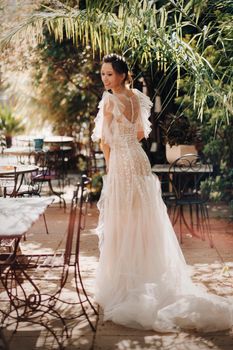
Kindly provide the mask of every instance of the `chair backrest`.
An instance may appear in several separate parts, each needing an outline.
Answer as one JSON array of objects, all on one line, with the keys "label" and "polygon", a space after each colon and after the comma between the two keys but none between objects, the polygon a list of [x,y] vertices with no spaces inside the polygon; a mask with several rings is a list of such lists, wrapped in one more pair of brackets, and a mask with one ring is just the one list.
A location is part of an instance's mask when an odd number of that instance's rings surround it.
[{"label": "chair backrest", "polygon": [[14,172],[12,172],[9,174],[5,173],[7,174],[0,175],[0,185],[2,194],[0,194],[4,197],[10,196],[11,197],[16,197],[17,193],[18,183],[18,176],[16,172],[16,165],[14,168]]},{"label": "chair backrest", "polygon": [[80,235],[81,231],[85,226],[85,220],[87,212],[88,195],[89,193],[87,186],[92,180],[85,175],[84,174],[79,182],[78,182],[72,198],[70,211],[66,242],[65,248],[64,261],[64,265],[69,265],[71,260],[71,256],[74,246],[75,260],[75,264],[77,261],[79,256],[80,240]]},{"label": "chair backrest", "polygon": [[212,170],[212,166],[206,162],[203,158],[198,155],[194,154],[187,154],[180,157],[174,161],[171,165],[169,169],[169,175],[173,190],[175,194],[177,199],[179,199],[190,196],[204,199],[208,199],[206,193],[202,193],[200,189],[201,182],[210,177]]},{"label": "chair backrest", "polygon": [[39,169],[38,173],[42,176],[52,176],[55,178],[59,178],[61,170],[62,165],[61,160],[59,156],[59,152],[57,151],[45,151],[41,150],[41,151],[34,152],[30,155],[30,159],[34,159],[34,163],[39,167]]}]

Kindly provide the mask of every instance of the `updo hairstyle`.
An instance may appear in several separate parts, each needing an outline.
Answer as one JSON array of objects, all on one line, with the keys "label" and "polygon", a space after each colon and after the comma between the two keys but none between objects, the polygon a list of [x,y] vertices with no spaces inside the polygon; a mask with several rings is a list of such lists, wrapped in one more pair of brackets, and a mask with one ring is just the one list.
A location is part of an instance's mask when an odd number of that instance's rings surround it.
[{"label": "updo hairstyle", "polygon": [[125,74],[125,77],[123,82],[125,83],[126,81],[131,82],[131,75],[130,77],[128,66],[125,59],[121,56],[113,53],[112,54],[106,55],[103,58],[103,62],[101,63],[111,63],[114,70],[116,72],[119,74]]}]

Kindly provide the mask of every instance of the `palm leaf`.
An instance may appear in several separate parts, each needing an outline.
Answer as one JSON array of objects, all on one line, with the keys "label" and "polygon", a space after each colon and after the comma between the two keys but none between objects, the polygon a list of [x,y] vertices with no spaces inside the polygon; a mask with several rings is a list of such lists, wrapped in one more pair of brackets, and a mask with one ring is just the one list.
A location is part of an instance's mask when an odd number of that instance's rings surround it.
[{"label": "palm leaf", "polygon": [[[59,8],[44,7],[46,11],[35,13],[18,26],[13,28],[0,42],[1,46],[7,45],[11,40],[18,40],[22,36],[29,37],[33,34],[39,40],[43,40],[43,30],[46,26],[54,35],[56,40],[62,41],[64,37],[71,38],[77,46],[80,42],[84,45],[92,46],[93,56],[97,54],[101,55],[113,51],[124,52],[128,54],[132,65],[135,60],[139,61],[145,69],[150,66],[152,62],[157,61],[160,70],[166,70],[166,74],[171,74],[171,70],[167,70],[167,62],[176,67],[177,75],[177,95],[179,91],[179,84],[182,70],[186,71],[193,80],[194,92],[194,103],[200,117],[203,115],[207,96],[211,95],[215,97],[215,103],[222,106],[228,113],[233,114],[232,101],[232,95],[226,94],[223,86],[227,82],[219,77],[215,68],[205,56],[205,48],[211,45],[217,49],[221,48],[227,55],[225,46],[232,34],[232,29],[229,21],[226,28],[223,22],[216,24],[214,20],[206,26],[205,22],[213,8],[224,9],[223,1],[210,2],[210,6],[204,18],[200,20],[201,16],[201,11],[206,5],[198,1],[194,7],[193,1],[168,1],[158,8],[155,2],[147,0],[139,1],[127,0],[109,1],[86,0],[86,9],[70,8],[59,2]],[[183,34],[192,27],[196,32],[188,42],[183,39]],[[232,63],[225,68],[230,73],[224,76],[232,76]],[[218,84],[213,83],[217,76]],[[230,6],[230,1],[227,1],[227,6]],[[199,100],[196,96],[202,96]]]}]

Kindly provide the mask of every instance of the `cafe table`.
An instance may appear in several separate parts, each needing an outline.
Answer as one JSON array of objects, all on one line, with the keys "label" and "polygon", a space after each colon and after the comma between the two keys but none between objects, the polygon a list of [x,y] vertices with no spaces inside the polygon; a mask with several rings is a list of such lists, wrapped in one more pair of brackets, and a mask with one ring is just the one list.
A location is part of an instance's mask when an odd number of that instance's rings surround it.
[{"label": "cafe table", "polygon": [[35,150],[34,147],[24,146],[12,146],[14,147],[6,148],[5,148],[3,152],[3,156],[26,156],[31,155],[29,154]]},{"label": "cafe table", "polygon": [[45,153],[49,151],[49,147],[44,147],[41,149],[37,149],[36,150],[34,146],[12,146],[14,147],[7,148],[3,151],[1,160],[4,160],[4,163],[14,162],[22,164],[31,164],[31,163],[35,164],[37,156],[41,153]]},{"label": "cafe table", "polygon": [[0,163],[0,186],[4,191],[9,181],[11,183],[11,187],[13,186],[11,195],[12,197],[16,196],[20,189],[23,183],[26,174],[33,173],[38,171],[38,166],[34,165],[11,164],[1,163]]},{"label": "cafe table", "polygon": [[32,135],[18,135],[15,137],[16,145],[22,144],[26,145],[25,144],[29,146],[29,147],[34,145],[34,139],[39,138],[38,136]]},{"label": "cafe table", "polygon": [[[190,235],[205,240],[206,235],[208,238],[212,248],[213,244],[209,222],[208,207],[206,204],[208,200],[208,194],[203,193],[200,190],[200,183],[206,179],[210,179],[213,171],[213,164],[187,161],[186,162],[173,164],[156,164],[152,166],[152,172],[159,176],[162,190],[162,196],[172,219],[173,226],[178,222],[179,224],[179,230],[178,237],[181,244],[183,240],[182,235],[182,223]],[[186,220],[186,215],[190,219]]]},{"label": "cafe table", "polygon": [[[1,304],[0,313],[2,317],[2,325],[8,317],[16,321],[16,330],[20,316],[20,312],[24,315],[27,303],[33,303],[30,294],[28,295],[25,290],[23,280],[28,282],[32,287],[36,288],[36,282],[26,273],[24,266],[24,260],[20,259],[21,255],[19,249],[19,245],[20,241],[31,227],[38,219],[40,215],[44,215],[45,210],[53,201],[53,197],[40,198],[40,197],[28,197],[26,198],[0,198],[0,237],[1,249],[3,249],[5,241],[12,241],[11,250],[7,252],[4,250],[0,250],[0,302]],[[20,290],[22,294],[18,294]]]},{"label": "cafe table", "polygon": [[32,146],[13,146],[9,148],[5,148],[2,154],[3,157],[9,161],[11,161],[23,164],[28,163],[29,163],[30,159],[30,158],[35,152],[35,148]]},{"label": "cafe table", "polygon": [[38,170],[38,166],[34,165],[13,164],[1,164],[0,162],[0,175],[12,175],[16,173],[17,175],[24,174],[34,172]]},{"label": "cafe table", "polygon": [[[53,254],[41,253],[19,254],[15,249],[13,253],[0,259],[0,289],[4,289],[0,294],[0,303],[6,305],[8,309],[1,307],[2,325],[11,325],[11,331],[16,332],[21,321],[41,326],[52,336],[57,343],[59,349],[64,349],[63,342],[72,335],[71,328],[73,324],[82,326],[86,318],[92,330],[97,330],[91,317],[98,315],[97,311],[89,298],[84,286],[81,275],[79,256],[80,246],[80,235],[85,226],[87,186],[90,180],[82,176],[82,181],[78,183],[72,199],[66,236],[65,249],[57,250]],[[0,219],[3,223],[0,233],[0,238],[14,237],[18,242],[51,202],[52,198],[33,198],[1,199],[0,204]],[[72,280],[72,288],[67,286]],[[56,330],[61,326],[61,332]]]},{"label": "cafe table", "polygon": [[44,143],[59,143],[57,144],[69,143],[73,141],[73,137],[67,136],[53,135],[55,136],[48,136],[44,138]]},{"label": "cafe table", "polygon": [[[154,174],[158,175],[161,181],[162,186],[164,182],[169,184],[169,192],[172,192],[172,177],[173,173],[180,173],[184,174],[185,172],[190,173],[194,172],[199,174],[204,173],[212,173],[213,171],[213,166],[209,163],[207,167],[206,164],[201,164],[196,167],[191,167],[187,168],[187,171],[185,171],[185,168],[178,167],[171,167],[171,164],[154,164],[151,169]],[[164,180],[164,178],[169,176],[169,180]]]},{"label": "cafe table", "polygon": [[30,228],[38,219],[40,215],[44,215],[46,208],[53,202],[54,198],[52,197],[41,198],[39,197],[30,197],[22,198],[16,197],[18,198],[0,198],[0,239],[1,247],[4,247],[7,242],[6,246],[12,246],[13,250],[7,253],[5,252],[0,252],[0,278],[2,281],[2,276],[3,270],[1,270],[1,267],[4,268],[15,261],[18,247],[21,239],[26,233]]},{"label": "cafe table", "polygon": [[47,197],[43,198],[39,197],[29,197],[22,198],[18,197],[16,198],[0,198],[0,223],[1,221],[0,230],[0,239],[9,238],[21,238],[28,230],[32,225],[53,201],[55,197]]},{"label": "cafe table", "polygon": [[[156,164],[152,166],[152,172],[157,174],[166,174],[170,172],[184,172],[184,170],[182,170],[178,167],[174,168],[173,166],[171,169],[171,164]],[[204,163],[203,165],[201,165],[196,168],[195,167],[195,172],[201,172],[199,173],[213,171],[213,166],[211,165],[208,166],[208,169]],[[191,169],[189,169],[189,172],[193,170]]]}]

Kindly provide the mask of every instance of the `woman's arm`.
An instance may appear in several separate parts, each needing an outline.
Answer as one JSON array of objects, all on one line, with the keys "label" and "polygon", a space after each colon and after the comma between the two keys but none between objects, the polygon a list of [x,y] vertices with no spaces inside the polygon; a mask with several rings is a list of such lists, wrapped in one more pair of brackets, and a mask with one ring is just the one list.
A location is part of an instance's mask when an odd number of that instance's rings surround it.
[{"label": "woman's arm", "polygon": [[141,141],[145,136],[144,135],[144,131],[138,131],[137,133],[137,137],[138,141]]},{"label": "woman's arm", "polygon": [[110,148],[108,144],[104,143],[103,139],[101,139],[101,144],[100,144],[102,152],[103,152],[106,164],[107,171],[108,173],[109,162],[110,152]]},{"label": "woman's arm", "polygon": [[106,164],[107,171],[108,173],[109,164],[110,152],[110,148],[109,143],[111,139],[111,131],[110,129],[112,121],[113,116],[112,114],[113,106],[112,101],[107,101],[109,102],[104,105],[103,115],[104,113],[103,127],[102,132],[101,145],[101,149],[104,155],[105,160]]}]

